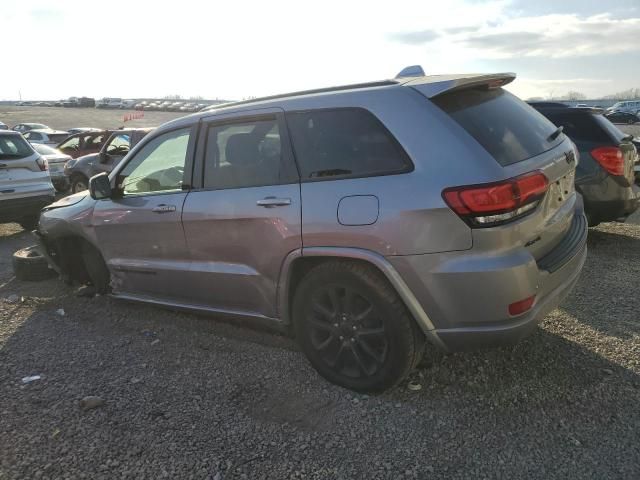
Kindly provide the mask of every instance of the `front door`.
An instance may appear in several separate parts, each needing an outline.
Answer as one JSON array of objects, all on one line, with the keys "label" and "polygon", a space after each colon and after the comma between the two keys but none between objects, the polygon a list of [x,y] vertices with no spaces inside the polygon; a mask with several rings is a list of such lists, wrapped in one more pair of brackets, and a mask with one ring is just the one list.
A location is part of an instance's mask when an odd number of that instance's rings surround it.
[{"label": "front door", "polygon": [[298,177],[280,110],[270,109],[254,115],[244,112],[239,116],[206,119],[201,130],[195,171],[203,172],[199,188],[192,191],[186,199],[183,214],[183,223],[188,246],[191,256],[191,280],[184,292],[192,303],[223,310],[273,317],[277,316],[276,299],[277,284],[283,261],[289,253],[301,247],[301,207]]},{"label": "front door", "polygon": [[97,201],[93,216],[93,223],[100,249],[111,272],[114,292],[164,298],[174,297],[172,285],[183,281],[188,267],[188,254],[181,222],[182,207],[188,192],[183,186],[189,183],[191,168],[185,166],[188,153],[193,151],[193,136],[190,128],[184,128],[162,134],[152,139],[137,152],[118,173],[117,184],[118,198]]}]

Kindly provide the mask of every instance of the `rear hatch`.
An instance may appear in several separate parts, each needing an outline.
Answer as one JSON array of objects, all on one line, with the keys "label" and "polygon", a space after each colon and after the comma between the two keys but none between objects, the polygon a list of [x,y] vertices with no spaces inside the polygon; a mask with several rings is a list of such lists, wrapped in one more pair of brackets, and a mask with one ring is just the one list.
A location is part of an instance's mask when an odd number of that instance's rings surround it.
[{"label": "rear hatch", "polygon": [[20,134],[13,135],[0,135],[0,199],[18,198],[27,196],[44,195],[50,194],[52,189],[49,173],[46,168],[46,163]]},{"label": "rear hatch", "polygon": [[[563,126],[564,132],[578,144],[582,153],[593,157],[595,161],[601,165],[602,155],[595,154],[598,150],[605,153],[605,158],[611,159],[611,155],[616,156],[617,152],[608,149],[619,149],[622,162],[622,175],[614,175],[621,181],[623,186],[631,186],[634,181],[634,164],[636,160],[636,155],[633,143],[633,137],[622,132],[617,127],[601,114],[599,109],[587,109],[565,108],[556,109],[552,108],[542,110],[547,117],[557,125]],[[616,164],[615,160],[610,166]]]},{"label": "rear hatch", "polygon": [[[430,86],[430,100],[447,114],[488,152],[502,168],[495,183],[455,187],[443,193],[445,200],[473,229],[474,247],[485,250],[508,249],[523,246],[529,250],[536,259],[542,258],[561,242],[569,230],[573,220],[576,198],[574,183],[577,154],[573,145],[549,120],[515,96],[502,89],[501,85],[513,79],[506,76],[504,82],[494,76],[487,76],[487,80],[468,80],[443,91],[439,91]],[[481,199],[477,205],[469,204],[475,198]]]},{"label": "rear hatch", "polygon": [[607,133],[615,146],[616,144],[622,153],[623,161],[623,176],[626,180],[629,186],[633,185],[635,180],[634,167],[637,160],[636,151],[633,141],[633,135],[627,134],[618,129],[618,128],[602,115],[597,114],[593,116],[598,125]]}]

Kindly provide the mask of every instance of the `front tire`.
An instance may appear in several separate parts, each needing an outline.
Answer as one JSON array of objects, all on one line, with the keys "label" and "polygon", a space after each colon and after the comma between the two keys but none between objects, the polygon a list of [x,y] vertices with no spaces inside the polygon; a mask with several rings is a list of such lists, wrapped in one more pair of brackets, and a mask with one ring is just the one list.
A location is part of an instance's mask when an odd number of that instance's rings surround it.
[{"label": "front tire", "polygon": [[84,175],[78,174],[71,177],[71,192],[75,194],[88,189],[88,185],[89,181]]},{"label": "front tire", "polygon": [[293,308],[293,323],[296,336],[303,351],[316,370],[329,381],[349,389],[361,392],[379,392],[392,388],[401,382],[417,364],[423,353],[425,338],[399,297],[383,275],[373,267],[362,263],[346,261],[329,261],[314,268],[303,278],[296,293]]}]

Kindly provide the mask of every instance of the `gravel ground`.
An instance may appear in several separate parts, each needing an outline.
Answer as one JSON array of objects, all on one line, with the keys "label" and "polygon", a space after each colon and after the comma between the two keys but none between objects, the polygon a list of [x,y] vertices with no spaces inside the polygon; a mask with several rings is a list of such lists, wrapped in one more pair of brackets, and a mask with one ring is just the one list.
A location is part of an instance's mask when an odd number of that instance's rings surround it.
[{"label": "gravel ground", "polygon": [[[106,297],[76,298],[74,290],[55,280],[36,283],[20,282],[11,275],[10,254],[31,241],[28,235],[13,225],[0,226],[0,478],[174,479],[385,478],[640,478],[640,326],[637,295],[640,271],[640,214],[633,224],[605,224],[590,231],[589,257],[578,287],[560,308],[551,313],[534,335],[516,347],[447,356],[428,352],[419,370],[422,391],[409,391],[405,386],[379,396],[361,396],[327,383],[315,373],[290,339],[251,325],[126,303]],[[80,409],[79,399],[98,395],[105,403],[90,411]],[[41,379],[25,385],[20,380],[27,375],[42,375]]]}]

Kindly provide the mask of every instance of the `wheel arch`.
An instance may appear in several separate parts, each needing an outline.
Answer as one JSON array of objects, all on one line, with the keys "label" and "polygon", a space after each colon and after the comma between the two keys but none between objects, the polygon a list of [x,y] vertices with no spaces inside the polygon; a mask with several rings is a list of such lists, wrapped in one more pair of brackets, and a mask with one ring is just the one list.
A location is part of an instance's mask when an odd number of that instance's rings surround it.
[{"label": "wheel arch", "polygon": [[389,262],[381,255],[375,252],[364,249],[344,247],[311,247],[296,250],[290,253],[284,260],[279,277],[278,290],[277,310],[280,317],[286,324],[290,324],[291,307],[296,290],[297,285],[305,274],[319,264],[331,260],[340,259],[365,263],[371,266],[384,275],[401,299],[420,328],[431,343],[445,351],[448,350],[438,336],[431,320],[406,283]]}]

